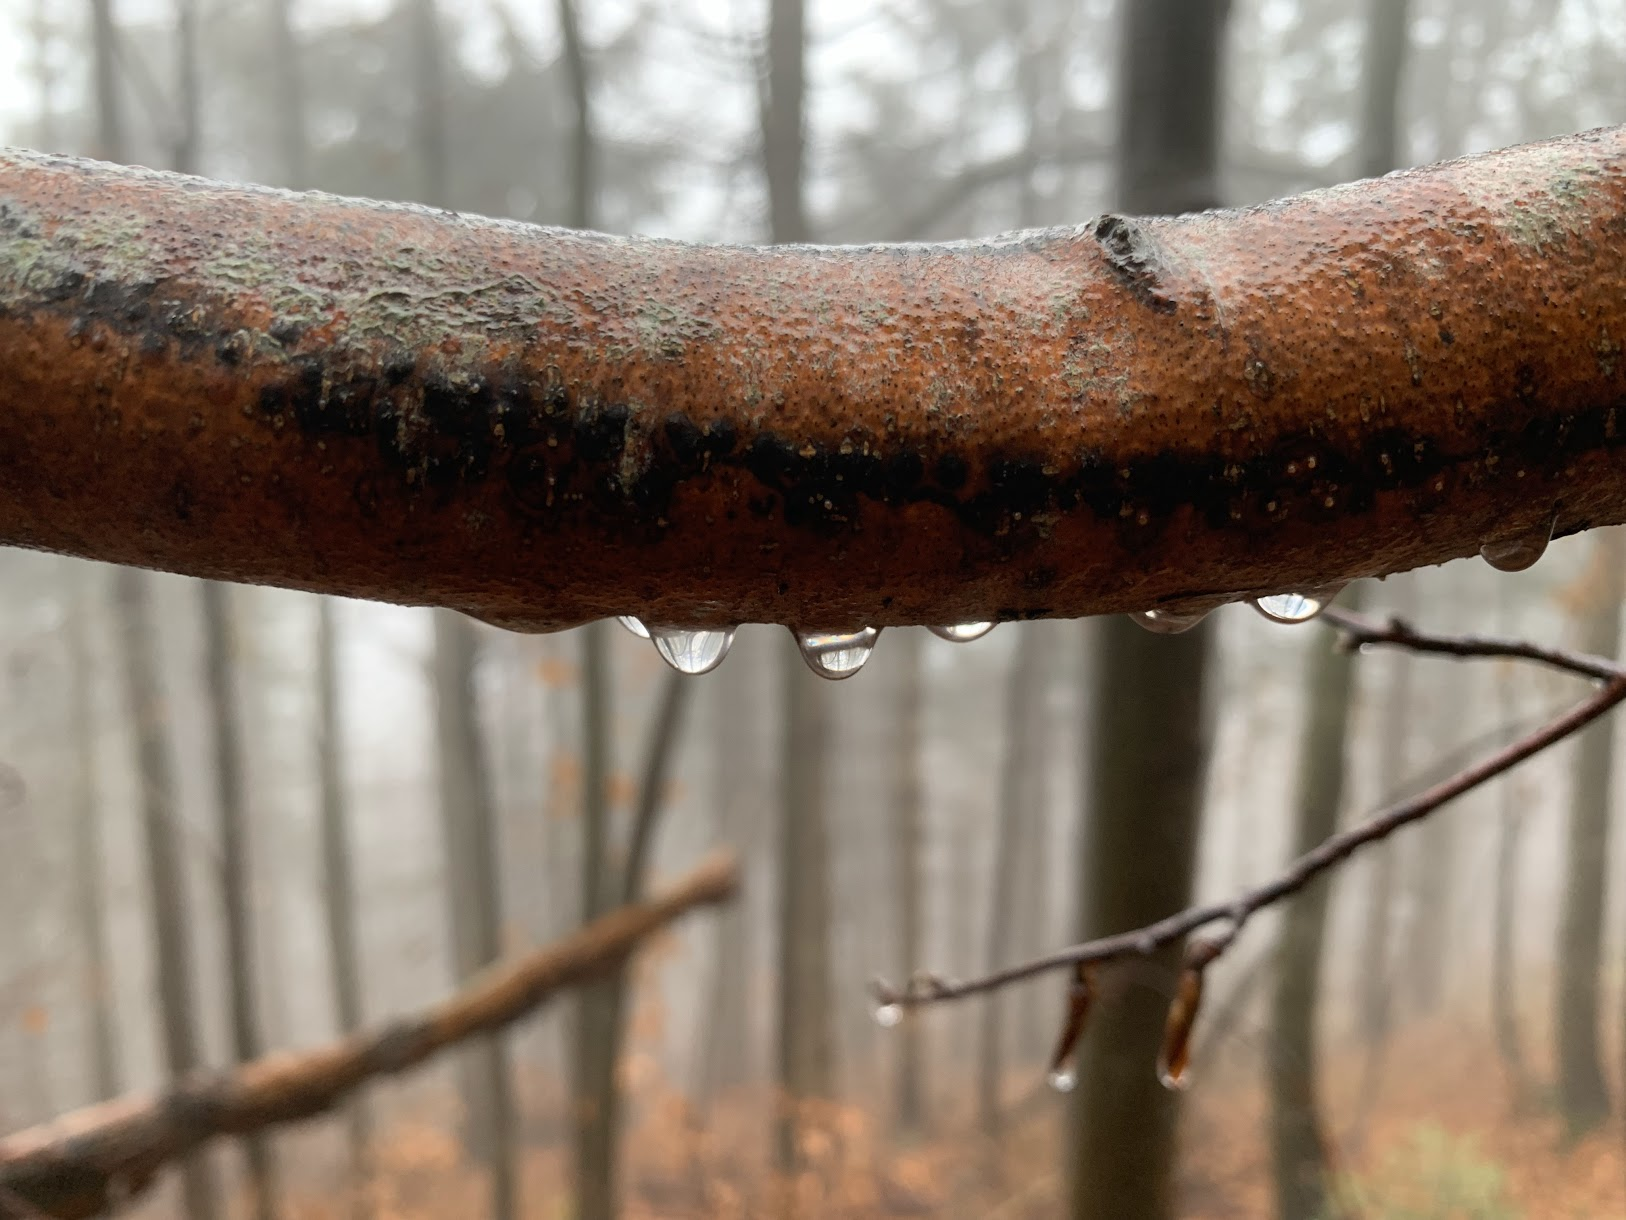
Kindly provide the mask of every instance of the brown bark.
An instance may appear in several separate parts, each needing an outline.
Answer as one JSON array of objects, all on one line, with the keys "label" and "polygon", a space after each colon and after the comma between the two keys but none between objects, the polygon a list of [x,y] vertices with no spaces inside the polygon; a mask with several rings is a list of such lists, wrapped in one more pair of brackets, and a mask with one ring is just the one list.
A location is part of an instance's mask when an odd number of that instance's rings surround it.
[{"label": "brown bark", "polygon": [[1626,281],[1626,130],[1611,128],[1238,212],[1097,224],[986,244],[766,251],[584,236],[429,211],[218,185],[13,151],[0,156],[0,541],[208,575],[465,608],[502,621],[549,627],[625,611],[664,621],[791,620],[822,627],[1104,612],[1380,574],[1475,552],[1486,539],[1539,532],[1555,512],[1559,534],[1626,519],[1617,411],[1626,398],[1619,305]]},{"label": "brown bark", "polygon": [[53,1217],[87,1217],[106,1210],[119,1192],[139,1193],[163,1166],[218,1136],[247,1133],[316,1116],[343,1102],[368,1080],[414,1068],[438,1052],[479,1035],[492,1033],[535,1010],[557,992],[615,969],[641,942],[690,909],[731,899],[738,883],[733,860],[717,855],[646,903],[618,909],[563,939],[514,961],[486,969],[457,992],[431,1008],[308,1052],[274,1054],[228,1072],[194,1075],[160,1096],[127,1098],[78,1110],[50,1123],[0,1139],[0,1190]]}]

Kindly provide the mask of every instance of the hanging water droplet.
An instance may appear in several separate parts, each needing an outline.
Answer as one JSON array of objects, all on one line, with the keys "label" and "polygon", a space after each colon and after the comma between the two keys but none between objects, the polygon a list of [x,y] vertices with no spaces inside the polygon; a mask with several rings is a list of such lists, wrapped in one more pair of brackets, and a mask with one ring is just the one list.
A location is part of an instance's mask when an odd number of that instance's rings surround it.
[{"label": "hanging water droplet", "polygon": [[873,1017],[877,1025],[883,1028],[894,1028],[902,1021],[904,1013],[902,1007],[894,1002],[879,1006],[874,1010]]},{"label": "hanging water droplet", "polygon": [[1191,1075],[1188,1069],[1183,1066],[1177,1071],[1171,1070],[1168,1065],[1160,1063],[1158,1070],[1158,1078],[1160,1083],[1165,1089],[1176,1092],[1188,1090],[1191,1084]]},{"label": "hanging water droplet", "polygon": [[1064,1094],[1069,1093],[1076,1087],[1077,1079],[1075,1073],[1069,1069],[1059,1068],[1048,1073],[1046,1080],[1049,1087],[1056,1092]]},{"label": "hanging water droplet", "polygon": [[1343,585],[1334,585],[1299,593],[1284,593],[1251,598],[1250,602],[1258,612],[1271,621],[1291,625],[1310,621],[1317,617],[1342,589]]},{"label": "hanging water droplet", "polygon": [[684,674],[699,675],[715,669],[725,657],[732,643],[734,629],[686,629],[663,627],[654,627],[649,630],[659,656],[675,669]]},{"label": "hanging water droplet", "polygon": [[651,639],[650,631],[639,618],[632,616],[619,616],[617,620],[624,628],[636,636],[643,639]]},{"label": "hanging water droplet", "polygon": [[1549,519],[1543,526],[1525,536],[1492,540],[1482,545],[1480,552],[1483,559],[1496,570],[1504,572],[1518,572],[1530,568],[1543,556],[1551,537],[1553,521]]},{"label": "hanging water droplet", "polygon": [[797,640],[803,659],[813,671],[822,677],[833,680],[847,678],[858,672],[869,659],[881,630],[876,628],[865,628],[859,631],[847,633],[814,632],[810,633],[797,633]]},{"label": "hanging water droplet", "polygon": [[1208,611],[1180,612],[1173,609],[1152,609],[1133,613],[1128,615],[1136,624],[1156,634],[1177,634],[1187,631],[1199,624],[1207,615]]},{"label": "hanging water droplet", "polygon": [[991,622],[971,622],[942,626],[933,626],[929,628],[930,632],[941,639],[957,643],[971,642],[987,634],[995,627],[997,623]]}]

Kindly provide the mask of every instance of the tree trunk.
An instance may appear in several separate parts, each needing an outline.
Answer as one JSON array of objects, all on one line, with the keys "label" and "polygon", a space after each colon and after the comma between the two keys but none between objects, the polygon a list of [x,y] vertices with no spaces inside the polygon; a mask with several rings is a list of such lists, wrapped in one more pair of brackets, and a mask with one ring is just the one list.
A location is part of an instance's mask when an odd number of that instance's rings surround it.
[{"label": "tree trunk", "polygon": [[[1192,893],[1210,732],[1202,706],[1212,628],[1200,625],[1177,637],[1153,635],[1121,617],[1100,627],[1080,878],[1082,935],[1095,936],[1147,923],[1187,905]],[[1229,0],[1147,0],[1124,9],[1117,159],[1120,205],[1133,211],[1180,212],[1216,206],[1221,62]],[[1072,1109],[1071,1204],[1072,1220],[1164,1220],[1175,1215],[1174,1165],[1178,1096],[1160,1086],[1152,1066],[1158,1057],[1166,1000],[1146,987],[1130,986],[1096,1011],[1077,1053],[1078,1089]],[[1175,970],[1178,948],[1160,955],[1158,965]]]},{"label": "tree trunk", "polygon": [[[899,654],[894,722],[896,734],[893,763],[892,822],[892,858],[896,912],[898,978],[907,978],[922,964],[924,915],[922,749],[924,631],[904,630],[891,641]],[[895,1123],[902,1134],[912,1136],[925,1132],[929,1114],[925,1093],[925,1051],[918,1011],[906,1011],[896,1035]]]},{"label": "tree trunk", "polygon": [[[1513,777],[1505,777],[1496,788],[1499,797],[1491,969],[1491,1014],[1498,1051],[1505,1070],[1514,1114],[1522,1114],[1531,1097],[1530,1077],[1523,1053],[1519,1028],[1516,939],[1518,904],[1518,875],[1523,803]],[[1519,703],[1516,684],[1522,679],[1514,662],[1505,660],[1498,663],[1496,682],[1499,723],[1510,726],[1518,724]],[[1502,584],[1498,596],[1499,633],[1505,637],[1515,633],[1510,585]]]},{"label": "tree trunk", "polygon": [[777,1163],[782,1172],[790,1173],[799,1166],[798,1143],[802,1102],[832,1097],[834,1062],[830,931],[829,850],[825,771],[830,728],[826,684],[807,669],[794,639],[786,635],[781,646],[784,710],[781,762],[778,958],[781,975],[777,1007],[778,1043],[777,1076],[783,1109],[778,1122]]},{"label": "tree trunk", "polygon": [[[1582,732],[1577,743],[1569,823],[1567,881],[1562,897],[1555,1018],[1558,1101],[1572,1139],[1601,1123],[1610,1113],[1610,1097],[1599,1056],[1599,978],[1607,886],[1615,722],[1606,720]],[[1626,593],[1626,535],[1614,529],[1595,537],[1581,645],[1585,651],[1614,658],[1620,650],[1620,604]]]},{"label": "tree trunk", "polygon": [[[161,681],[149,573],[123,567],[114,573],[114,604],[129,720],[136,734],[138,787],[145,838],[147,879],[151,899],[165,1071],[176,1080],[202,1065],[185,871],[176,804],[170,723]],[[182,1172],[187,1220],[212,1220],[221,1214],[213,1171],[202,1154],[187,1159]]]},{"label": "tree trunk", "polygon": [[[614,987],[606,980],[583,986],[577,1005],[574,1054],[572,1062],[576,1192],[575,1213],[579,1220],[609,1220],[618,1214],[615,1137],[619,1124],[619,1095],[612,1082],[615,1047]],[[610,767],[611,725],[610,624],[601,622],[582,628],[583,763],[582,854],[582,923],[590,922],[612,906],[613,880],[609,857],[609,807],[607,786]]]},{"label": "tree trunk", "polygon": [[[357,894],[350,829],[349,804],[342,775],[345,749],[334,603],[323,597],[317,601],[316,657],[318,710],[317,743],[324,912],[329,950],[329,968],[338,1028],[346,1036],[360,1029],[363,1018],[361,960],[357,915]],[[359,1096],[346,1107],[346,1119],[352,1171],[357,1181],[351,1196],[353,1218],[363,1220],[373,1212],[369,1202],[371,1122],[366,1100]]]},{"label": "tree trunk", "polygon": [[[245,783],[241,717],[238,705],[238,669],[229,589],[218,582],[205,581],[198,584],[204,640],[205,686],[207,715],[213,731],[213,765],[221,851],[221,889],[225,920],[232,1054],[237,1063],[247,1063],[265,1053],[258,998],[254,925],[255,891]],[[277,1175],[268,1138],[250,1135],[244,1141],[255,1220],[274,1220],[278,1212]]]},{"label": "tree trunk", "polygon": [[[1016,958],[1018,912],[1030,891],[1040,886],[1039,877],[1019,871],[1033,856],[1032,847],[1041,830],[1044,811],[1035,800],[1037,773],[1049,760],[1038,738],[1048,717],[1041,703],[1045,660],[1041,631],[1030,623],[1016,626],[1017,642],[1008,679],[1003,721],[1005,736],[1001,773],[984,967],[993,971]],[[1000,1092],[1005,1066],[1007,1001],[1014,998],[998,992],[983,1001],[978,1034],[977,1071],[977,1102],[980,1130],[992,1140],[1002,1134],[1003,1114]]]},{"label": "tree trunk", "polygon": [[101,805],[97,789],[98,768],[96,743],[99,724],[95,694],[96,665],[90,641],[92,613],[88,574],[77,562],[63,572],[71,591],[66,629],[69,653],[69,700],[74,752],[72,851],[75,921],[85,960],[85,1003],[89,1013],[88,1057],[93,1100],[108,1100],[117,1094],[119,1078],[118,1041],[104,889],[104,854]]},{"label": "tree trunk", "polygon": [[92,72],[96,127],[94,154],[99,160],[123,163],[127,158],[122,109],[120,105],[117,86],[117,46],[118,34],[113,12],[113,0],[90,0],[93,52]]},{"label": "tree trunk", "polygon": [[[1276,974],[1272,1013],[1270,1068],[1275,1193],[1280,1220],[1305,1220],[1326,1215],[1328,1158],[1316,1087],[1316,1074],[1320,1060],[1316,1035],[1329,890],[1326,880],[1311,885],[1284,907],[1282,931],[1276,947]],[[1330,636],[1316,640],[1307,673],[1291,857],[1303,855],[1337,831],[1344,791],[1349,713],[1354,690],[1353,655]],[[1358,611],[1361,591],[1358,585],[1344,598],[1346,607]]]},{"label": "tree trunk", "polygon": [[291,12],[294,0],[271,0],[271,57],[275,80],[274,99],[283,185],[297,189],[307,187],[309,178],[309,157],[305,93],[301,78],[299,47]]},{"label": "tree trunk", "polygon": [[[501,924],[496,835],[488,766],[474,682],[478,643],[473,624],[454,612],[442,610],[434,612],[434,681],[439,773],[439,798],[447,874],[446,887],[456,980],[466,981],[501,954]],[[491,1215],[497,1220],[512,1220],[517,1209],[516,1148],[514,1104],[504,1036],[496,1035],[462,1051],[461,1065],[471,1150],[490,1168],[492,1189]]]}]

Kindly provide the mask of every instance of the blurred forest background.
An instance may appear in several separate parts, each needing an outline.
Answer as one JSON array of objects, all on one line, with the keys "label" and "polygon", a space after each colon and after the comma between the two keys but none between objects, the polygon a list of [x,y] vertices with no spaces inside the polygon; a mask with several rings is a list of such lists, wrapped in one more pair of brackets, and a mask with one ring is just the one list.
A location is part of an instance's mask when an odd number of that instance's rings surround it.
[{"label": "blurred forest background", "polygon": [[[1330,888],[1255,924],[1213,973],[1187,1092],[1161,1090],[1153,1066],[1174,964],[1122,970],[1081,1049],[1072,1090],[1046,1087],[1045,1064],[1065,1009],[1065,979],[878,1023],[865,983],[922,969],[960,977],[1264,880],[1302,843],[1526,729],[1579,693],[1545,671],[1384,655],[1336,657],[1324,626],[1280,627],[1238,606],[1175,638],[1119,622],[1005,624],[974,644],[889,629],[860,675],[836,685],[811,678],[782,629],[747,625],[715,674],[684,680],[613,623],[544,638],[511,635],[451,615],[217,585],[6,550],[0,579],[0,1132],[204,1066],[311,1043],[437,997],[492,956],[545,942],[724,842],[746,857],[746,896],[724,914],[691,919],[616,979],[430,1071],[373,1089],[345,1115],[204,1155],[133,1212],[212,1217],[1042,1217],[1576,1217],[1626,1214],[1626,987],[1626,872],[1610,763],[1618,718],[1344,868]],[[22,0],[0,2],[0,136],[15,145],[563,225],[721,241],[935,239],[1082,221],[1109,207],[1151,211],[1238,204],[1626,118],[1626,9],[1602,0],[818,0]],[[1566,540],[1517,576],[1468,560],[1345,593],[1442,629],[1511,633],[1617,651],[1626,542],[1611,531]]]}]

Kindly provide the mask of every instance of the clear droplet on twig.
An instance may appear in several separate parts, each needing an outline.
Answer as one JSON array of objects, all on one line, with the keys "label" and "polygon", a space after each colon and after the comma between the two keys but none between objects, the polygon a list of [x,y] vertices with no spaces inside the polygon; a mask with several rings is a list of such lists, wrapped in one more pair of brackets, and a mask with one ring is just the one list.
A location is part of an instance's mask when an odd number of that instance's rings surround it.
[{"label": "clear droplet on twig", "polygon": [[1293,625],[1310,621],[1319,616],[1342,590],[1343,585],[1334,585],[1307,591],[1267,595],[1251,598],[1250,602],[1261,615],[1274,622]]},{"label": "clear droplet on twig", "polygon": [[1172,608],[1157,608],[1133,613],[1128,615],[1136,624],[1156,634],[1178,634],[1189,630],[1207,618],[1208,611],[1182,612]]},{"label": "clear droplet on twig", "polygon": [[1480,551],[1482,558],[1496,570],[1504,572],[1516,572],[1528,569],[1541,559],[1550,541],[1554,522],[1550,517],[1545,523],[1525,535],[1491,540],[1483,544]]},{"label": "clear droplet on twig", "polygon": [[894,1003],[889,1003],[878,1006],[874,1011],[873,1018],[878,1026],[888,1029],[895,1027],[902,1021],[904,1013],[901,1005]]},{"label": "clear droplet on twig", "polygon": [[871,656],[881,629],[876,628],[865,628],[855,632],[797,632],[796,636],[801,655],[811,670],[822,677],[834,680],[846,678],[858,672]]},{"label": "clear droplet on twig", "polygon": [[639,618],[632,616],[619,616],[617,620],[621,626],[636,636],[643,639],[651,639],[650,631]]},{"label": "clear droplet on twig", "polygon": [[986,622],[971,622],[942,626],[933,626],[928,628],[931,633],[942,639],[957,643],[971,642],[986,635],[997,625],[994,621]]},{"label": "clear droplet on twig", "polygon": [[676,670],[687,675],[700,675],[715,669],[723,660],[732,644],[734,629],[693,629],[652,627],[649,634],[659,655]]}]

